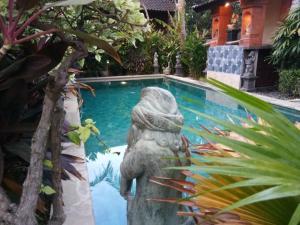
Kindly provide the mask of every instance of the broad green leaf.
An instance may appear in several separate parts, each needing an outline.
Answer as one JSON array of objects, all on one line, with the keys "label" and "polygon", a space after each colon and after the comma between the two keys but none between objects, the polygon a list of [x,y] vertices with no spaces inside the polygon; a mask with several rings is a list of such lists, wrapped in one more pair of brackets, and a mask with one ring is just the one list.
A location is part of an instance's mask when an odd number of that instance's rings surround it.
[{"label": "broad green leaf", "polygon": [[44,166],[45,166],[51,169],[53,168],[53,165],[51,161],[49,160],[44,160],[43,162]]},{"label": "broad green leaf", "polygon": [[295,211],[294,212],[294,213],[289,223],[289,225],[298,225],[300,222],[300,205],[299,203]]},{"label": "broad green leaf", "polygon": [[84,68],[83,67],[85,63],[85,59],[82,59],[78,61],[78,63],[80,66],[80,68]]},{"label": "broad green leaf", "polygon": [[300,185],[280,185],[282,186],[278,186],[266,189],[262,191],[251,196],[241,200],[233,204],[224,210],[228,211],[247,205],[262,201],[266,201],[269,200],[282,198],[299,196],[300,194]]},{"label": "broad green leaf", "polygon": [[271,159],[269,160],[263,160],[248,158],[242,158],[240,157],[236,158],[230,157],[232,158],[226,157],[204,157],[204,161],[230,165],[240,167],[244,167],[248,168],[255,169],[258,171],[273,171],[279,173],[277,174],[281,174],[287,178],[293,179],[298,182],[297,179],[297,174],[300,174],[300,169],[295,168],[293,167],[289,164]]},{"label": "broad green leaf", "polygon": [[[250,168],[231,166],[219,166],[215,165],[217,166],[194,166],[188,167],[176,168],[172,167],[167,169],[181,169],[193,171],[202,171],[206,172],[210,174],[218,174],[222,175],[238,177],[251,178],[256,178],[257,176],[266,177],[275,177],[277,176],[281,178],[284,178],[285,176],[284,172],[283,172],[272,170],[267,171]],[[294,178],[294,175],[289,175],[289,178],[292,179]]]},{"label": "broad green leaf", "polygon": [[95,59],[99,62],[101,62],[101,55],[97,54],[95,55]]},{"label": "broad green leaf", "polygon": [[87,141],[91,134],[91,132],[90,128],[86,127],[80,127],[78,131],[79,131],[79,136],[81,140],[85,143]]},{"label": "broad green leaf", "polygon": [[61,1],[50,3],[46,3],[44,8],[55,7],[71,6],[80,5],[86,5],[91,3],[95,1],[96,0],[64,0],[66,1]]},{"label": "broad green leaf", "polygon": [[40,192],[46,194],[47,195],[51,195],[56,193],[56,191],[51,187],[47,185],[42,185],[41,190],[40,188]]},{"label": "broad green leaf", "polygon": [[220,191],[224,190],[233,189],[244,187],[263,186],[270,186],[279,185],[283,183],[289,184],[293,184],[292,183],[288,183],[289,181],[290,180],[283,178],[260,177],[256,178],[250,179],[240,181],[235,183],[230,184],[223,187],[222,188],[213,190],[214,191]]},{"label": "broad green leaf", "polygon": [[67,133],[67,135],[71,142],[75,143],[76,145],[80,145],[81,141],[80,137],[78,132],[74,131],[71,131]]},{"label": "broad green leaf", "polygon": [[[289,158],[293,161],[294,159],[297,160],[297,158],[295,158],[295,153],[293,152],[289,152],[293,150],[288,147],[288,146],[282,143],[281,139],[274,136],[274,129],[271,131],[273,131],[273,135],[269,135],[268,132],[262,133],[257,132],[256,130],[250,129],[246,129],[240,125],[236,125],[232,123],[226,122],[208,115],[196,111],[191,109],[186,108],[182,107],[185,109],[196,114],[197,115],[205,118],[216,123],[216,124],[221,125],[225,128],[231,131],[233,131],[246,138],[252,141],[258,145],[262,145],[266,148],[271,148],[275,146],[276,146],[276,151],[273,151],[274,155],[278,154],[282,156],[283,155]],[[272,149],[267,150],[271,152]],[[300,161],[296,161],[297,164]],[[266,129],[263,131],[267,131]],[[219,137],[222,138],[224,137]]]},{"label": "broad green leaf", "polygon": [[77,36],[78,37],[83,40],[86,44],[94,46],[96,46],[101,49],[103,50],[120,64],[122,64],[121,59],[119,55],[115,49],[107,42],[93,35],[88,34],[80,31],[74,30],[64,30],[67,32]]},{"label": "broad green leaf", "polygon": [[99,129],[95,126],[93,125],[91,128],[91,130],[94,134],[99,135],[100,135],[100,133]]},{"label": "broad green leaf", "polygon": [[87,119],[83,122],[85,122],[85,124],[95,124],[95,122],[91,119]]}]

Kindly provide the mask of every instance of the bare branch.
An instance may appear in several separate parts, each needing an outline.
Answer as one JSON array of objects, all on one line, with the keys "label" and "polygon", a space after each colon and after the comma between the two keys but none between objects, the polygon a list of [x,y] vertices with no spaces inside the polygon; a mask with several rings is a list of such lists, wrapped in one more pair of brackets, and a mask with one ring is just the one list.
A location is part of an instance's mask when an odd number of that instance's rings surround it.
[{"label": "bare branch", "polygon": [[35,216],[35,211],[39,194],[42,181],[43,171],[43,160],[45,155],[49,134],[53,112],[59,98],[60,98],[68,79],[68,70],[72,64],[87,55],[87,51],[82,43],[74,42],[75,44],[75,51],[64,59],[55,73],[56,74],[55,79],[50,80],[47,86],[42,115],[36,131],[32,139],[30,167],[29,165],[27,176],[23,185],[23,190],[19,206],[17,212],[17,223],[14,225],[23,225],[25,224],[36,225],[37,223]]},{"label": "bare branch", "polygon": [[65,116],[63,106],[63,97],[60,97],[55,108],[53,115],[51,126],[51,132],[50,136],[51,142],[51,147],[52,155],[51,153],[53,167],[52,172],[52,179],[53,187],[56,192],[53,199],[53,213],[50,221],[47,225],[62,225],[65,220],[65,216],[63,206],[62,194],[61,173],[61,162],[60,157],[62,149],[61,145],[62,127],[64,120]]}]

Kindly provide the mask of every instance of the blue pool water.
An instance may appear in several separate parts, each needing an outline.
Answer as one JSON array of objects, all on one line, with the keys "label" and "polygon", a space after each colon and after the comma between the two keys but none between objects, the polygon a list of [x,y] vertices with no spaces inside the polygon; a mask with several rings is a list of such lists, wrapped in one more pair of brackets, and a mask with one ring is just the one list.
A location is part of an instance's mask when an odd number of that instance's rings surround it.
[{"label": "blue pool water", "polygon": [[[94,209],[94,213],[97,225],[126,225],[126,203],[119,194],[119,166],[122,160],[127,140],[127,132],[131,122],[130,118],[131,110],[139,101],[141,89],[148,86],[157,86],[169,90],[176,98],[177,102],[180,107],[187,107],[213,116],[223,120],[231,120],[230,115],[236,115],[240,117],[246,117],[247,113],[244,109],[228,97],[220,93],[207,89],[203,89],[168,80],[157,79],[159,80],[152,80],[121,82],[95,83],[92,85],[96,90],[96,97],[92,96],[89,92],[82,92],[84,103],[82,113],[82,120],[89,118],[93,118],[97,126],[101,131],[101,142],[95,138],[90,138],[85,145],[88,162],[89,178],[92,194]],[[186,127],[194,127],[199,128],[201,124],[209,128],[216,125],[182,108],[181,111],[184,116]],[[293,121],[300,121],[300,114],[295,111],[282,108],[278,108]],[[203,143],[204,141],[199,137],[183,129],[183,134],[193,143]],[[111,149],[108,154],[107,148]]]}]

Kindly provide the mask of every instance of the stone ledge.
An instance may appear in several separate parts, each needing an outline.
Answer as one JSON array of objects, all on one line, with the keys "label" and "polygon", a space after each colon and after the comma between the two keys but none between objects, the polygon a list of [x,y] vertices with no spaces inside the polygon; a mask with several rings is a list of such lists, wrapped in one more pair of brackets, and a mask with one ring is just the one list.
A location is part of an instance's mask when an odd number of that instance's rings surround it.
[{"label": "stone ledge", "polygon": [[87,82],[85,83],[96,82],[104,82],[117,81],[121,81],[138,80],[156,79],[160,79],[164,78],[165,75],[161,74],[148,74],[144,75],[140,75],[120,76],[100,77],[82,78],[80,78],[76,79],[81,82]]},{"label": "stone ledge", "polygon": [[[197,87],[210,89],[214,90],[219,91],[217,88],[211,85],[204,81],[201,81],[193,79],[189,77],[181,77],[173,75],[155,74],[146,74],[148,75],[144,75],[122,76],[103,77],[89,78],[84,78],[78,79],[79,81],[88,83],[91,82],[99,82],[120,81],[138,80],[155,79],[159,79],[163,78],[175,80],[181,82],[183,82],[187,84],[193,85]],[[295,110],[300,111],[300,99],[292,100],[282,100],[257,94],[249,92],[247,92],[247,93],[267,102],[271,103],[271,104],[287,108]],[[234,74],[233,77],[239,77],[238,75]],[[235,86],[239,86],[238,82],[236,82]],[[219,73],[219,75],[223,75],[225,74]]]},{"label": "stone ledge", "polygon": [[[299,111],[300,114],[300,99],[287,100],[283,100],[274,98],[271,97],[258,94],[249,92],[245,92],[248,94],[258,98],[262,100],[277,106],[283,107],[294,110]],[[219,91],[217,88],[207,83],[207,82],[195,80],[191,78],[187,77],[179,77],[171,75],[167,76],[166,77],[174,79],[174,80],[183,81],[183,82],[208,88],[218,91]]]},{"label": "stone ledge", "polygon": [[[88,177],[87,165],[84,163],[82,164],[73,164],[75,168],[79,171],[86,180],[81,181],[71,175],[70,175],[72,180],[62,181],[63,191],[64,211],[65,209],[66,219],[64,225],[95,225],[92,201]],[[80,117],[79,108],[77,100],[77,97],[70,93],[67,93],[67,96],[65,100],[64,107],[66,114],[65,119],[72,125],[80,125]],[[78,146],[74,144],[70,143],[63,143],[64,153],[72,155],[77,156],[84,159],[86,158],[85,153],[84,145]]]}]

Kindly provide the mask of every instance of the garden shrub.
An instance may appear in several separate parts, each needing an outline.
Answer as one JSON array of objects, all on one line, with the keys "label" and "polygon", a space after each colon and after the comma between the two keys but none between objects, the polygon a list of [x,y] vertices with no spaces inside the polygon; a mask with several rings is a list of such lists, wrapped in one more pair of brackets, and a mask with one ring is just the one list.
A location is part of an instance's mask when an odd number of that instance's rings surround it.
[{"label": "garden shrub", "polygon": [[119,51],[125,68],[129,74],[137,74],[135,73],[144,74],[149,74],[153,73],[153,57],[155,52],[157,52],[159,57],[159,64],[162,73],[162,67],[166,67],[171,60],[172,67],[175,67],[176,55],[179,50],[180,43],[178,34],[175,31],[171,26],[161,22],[160,23],[165,26],[165,30],[153,30],[143,33],[143,41],[138,41],[134,47],[131,43],[122,46]]},{"label": "garden shrub", "polygon": [[183,48],[182,55],[182,60],[183,64],[189,68],[189,71],[192,77],[198,78],[205,75],[203,72],[206,67],[207,53],[207,49],[204,45],[204,43],[203,39],[199,37],[199,35],[197,31],[195,31],[188,35]]},{"label": "garden shrub", "polygon": [[271,58],[271,62],[282,69],[296,68],[300,68],[300,60],[294,60],[300,57],[300,7],[291,12],[286,18],[281,25],[275,35],[272,54]]},{"label": "garden shrub", "polygon": [[290,70],[282,70],[279,75],[279,91],[284,94],[290,96],[298,96],[299,94],[299,90],[298,90],[300,83],[300,69],[294,69]]}]

